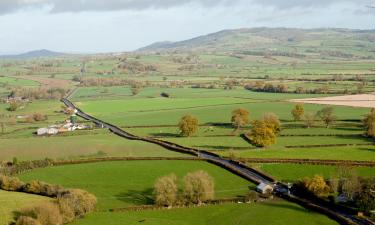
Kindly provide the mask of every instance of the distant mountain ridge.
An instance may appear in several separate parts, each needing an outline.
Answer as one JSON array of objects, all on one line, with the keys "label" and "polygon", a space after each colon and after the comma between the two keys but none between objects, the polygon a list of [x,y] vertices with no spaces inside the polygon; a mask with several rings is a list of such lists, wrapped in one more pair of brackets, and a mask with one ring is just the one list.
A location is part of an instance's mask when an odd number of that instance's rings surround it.
[{"label": "distant mountain ridge", "polygon": [[0,55],[0,59],[26,59],[37,58],[52,57],[56,57],[61,56],[66,54],[64,53],[56,52],[44,49],[40,49],[42,50],[37,50],[24,53],[20,54],[8,55]]},{"label": "distant mountain ridge", "polygon": [[273,51],[281,55],[289,53],[307,55],[312,54],[333,55],[337,54],[346,57],[355,56],[366,57],[368,56],[375,57],[375,30],[361,30],[333,28],[308,29],[286,28],[262,28],[245,28],[241,29],[225,30],[205,35],[182,41],[174,42],[158,42],[139,49],[136,51],[143,52],[200,51],[213,52],[245,52],[255,54]]}]

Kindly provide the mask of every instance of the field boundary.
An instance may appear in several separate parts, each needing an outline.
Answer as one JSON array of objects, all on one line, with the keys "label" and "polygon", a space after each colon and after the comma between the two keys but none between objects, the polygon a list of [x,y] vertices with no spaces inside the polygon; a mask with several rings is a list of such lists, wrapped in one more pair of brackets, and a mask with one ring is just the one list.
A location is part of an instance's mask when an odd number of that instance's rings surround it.
[{"label": "field boundary", "polygon": [[275,159],[265,158],[238,158],[238,160],[243,162],[250,163],[267,163],[272,164],[272,163],[293,164],[301,164],[322,165],[335,165],[354,166],[375,167],[375,161],[365,161],[343,160],[332,160],[310,159],[283,159],[279,158]]}]

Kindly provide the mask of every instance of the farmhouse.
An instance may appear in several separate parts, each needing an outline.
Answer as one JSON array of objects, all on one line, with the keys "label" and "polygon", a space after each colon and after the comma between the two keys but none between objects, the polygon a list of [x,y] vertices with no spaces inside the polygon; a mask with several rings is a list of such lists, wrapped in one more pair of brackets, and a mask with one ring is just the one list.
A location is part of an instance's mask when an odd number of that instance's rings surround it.
[{"label": "farmhouse", "polygon": [[273,191],[273,186],[269,184],[264,183],[260,183],[256,188],[256,191],[261,192],[259,193],[265,194],[272,193]]}]

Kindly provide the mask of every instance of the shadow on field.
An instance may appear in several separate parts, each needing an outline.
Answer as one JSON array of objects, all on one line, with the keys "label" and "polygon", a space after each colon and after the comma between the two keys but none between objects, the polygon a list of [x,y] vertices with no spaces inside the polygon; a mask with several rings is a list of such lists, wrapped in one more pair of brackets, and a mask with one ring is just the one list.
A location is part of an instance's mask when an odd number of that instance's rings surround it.
[{"label": "shadow on field", "polygon": [[238,147],[226,146],[222,146],[206,145],[200,145],[198,146],[193,146],[193,147],[206,149],[221,150],[252,150],[257,148],[245,147]]},{"label": "shadow on field", "polygon": [[180,135],[175,133],[151,133],[150,135],[154,137],[164,137],[166,138],[171,137],[180,137]]},{"label": "shadow on field", "polygon": [[126,192],[115,195],[115,196],[117,199],[127,203],[130,203],[138,205],[145,205],[154,204],[153,193],[153,189],[151,188],[149,188],[142,191],[136,190],[130,190]]},{"label": "shadow on field", "polygon": [[304,213],[308,210],[303,208],[302,208],[296,205],[292,205],[284,203],[280,203],[276,204],[274,203],[270,203],[264,202],[266,203],[261,203],[270,207],[272,207],[286,209],[297,211],[304,212]]}]

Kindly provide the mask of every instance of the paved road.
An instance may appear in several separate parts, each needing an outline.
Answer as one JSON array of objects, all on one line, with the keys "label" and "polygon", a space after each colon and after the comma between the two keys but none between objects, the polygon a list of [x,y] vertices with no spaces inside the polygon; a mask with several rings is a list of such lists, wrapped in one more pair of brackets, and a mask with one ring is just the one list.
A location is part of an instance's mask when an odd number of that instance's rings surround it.
[{"label": "paved road", "polygon": [[247,166],[239,162],[230,160],[223,158],[218,155],[208,152],[193,148],[182,146],[171,142],[150,138],[136,136],[123,130],[116,126],[93,117],[83,112],[67,99],[60,100],[67,106],[76,109],[76,114],[81,117],[94,123],[102,128],[106,128],[115,134],[131,140],[138,140],[156,144],[170,150],[192,155],[202,158],[209,162],[220,166],[246,179],[256,183],[265,183],[275,185],[275,189],[274,191],[276,195],[286,200],[291,201],[321,212],[323,211],[341,224],[356,225],[354,224],[363,225],[375,225],[375,223],[368,220],[355,217],[346,213],[341,210],[329,208],[328,206],[306,199],[301,199],[301,196],[297,197],[294,193],[290,193],[284,184],[278,183],[271,177],[261,172]]}]

